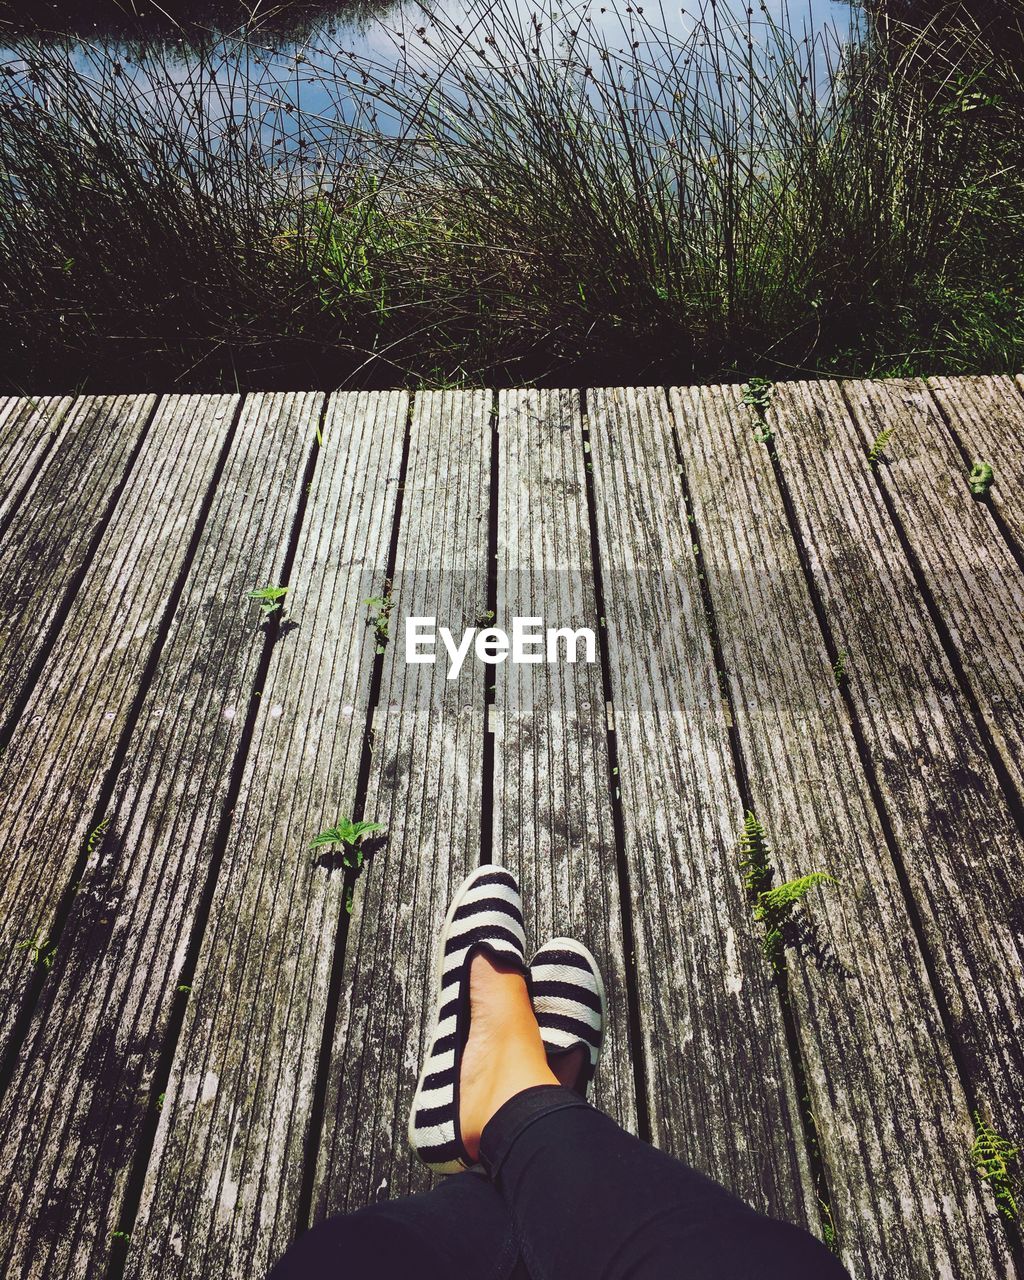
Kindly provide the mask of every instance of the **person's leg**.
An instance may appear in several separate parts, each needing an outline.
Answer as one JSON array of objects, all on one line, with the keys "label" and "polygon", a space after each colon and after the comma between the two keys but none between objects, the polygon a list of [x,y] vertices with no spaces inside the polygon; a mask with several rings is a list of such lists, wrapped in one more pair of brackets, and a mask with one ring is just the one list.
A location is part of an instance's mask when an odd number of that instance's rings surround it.
[{"label": "person's leg", "polygon": [[849,1280],[847,1272],[826,1247],[800,1228],[767,1218],[697,1171],[631,1136],[569,1089],[543,1084],[525,1090],[507,1101],[486,1124],[480,1143],[481,1160],[509,1208],[532,1280],[738,1280]]},{"label": "person's leg", "polygon": [[843,1280],[848,1274],[832,1254],[805,1231],[758,1214],[718,1184],[633,1137],[557,1081],[542,1054],[540,1034],[522,975],[483,954],[473,959],[470,980],[471,1023],[460,1074],[459,1116],[462,1139],[471,1158],[480,1158],[509,1209],[532,1280]]},{"label": "person's leg", "polygon": [[328,1219],[300,1237],[271,1271],[270,1280],[411,1280],[453,1280],[531,1280],[519,1256],[519,1247],[506,1205],[483,1174],[469,1172],[449,1177],[429,1192],[390,1201],[380,1201],[350,1214]]}]

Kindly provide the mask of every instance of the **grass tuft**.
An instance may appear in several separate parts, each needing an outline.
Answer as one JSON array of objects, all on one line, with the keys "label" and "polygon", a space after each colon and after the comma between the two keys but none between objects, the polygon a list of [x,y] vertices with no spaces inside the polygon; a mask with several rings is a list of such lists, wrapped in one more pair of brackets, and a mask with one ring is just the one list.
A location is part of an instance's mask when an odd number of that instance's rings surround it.
[{"label": "grass tuft", "polygon": [[428,12],[392,36],[393,56],[347,55],[311,44],[291,57],[224,36],[180,62],[152,47],[133,59],[89,46],[19,39],[0,69],[0,346],[9,387],[243,387],[548,382],[767,379],[821,371],[853,375],[995,371],[1024,368],[1024,154],[1020,60],[957,5],[926,22],[865,20],[850,44],[752,8],[708,3],[683,33],[630,5],[616,30],[595,9],[471,2],[459,20]]}]

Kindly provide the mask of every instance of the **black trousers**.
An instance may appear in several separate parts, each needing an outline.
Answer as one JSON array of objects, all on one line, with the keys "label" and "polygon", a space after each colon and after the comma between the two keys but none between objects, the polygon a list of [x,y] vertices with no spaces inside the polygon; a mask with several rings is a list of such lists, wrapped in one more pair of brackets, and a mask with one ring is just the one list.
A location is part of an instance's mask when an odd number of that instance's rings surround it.
[{"label": "black trousers", "polygon": [[488,1123],[481,1138],[481,1161],[487,1174],[468,1172],[450,1177],[427,1193],[369,1206],[353,1214],[327,1220],[300,1238],[273,1270],[271,1280],[537,1280],[849,1280],[848,1273],[829,1250],[804,1230],[763,1216],[699,1172],[631,1136],[569,1089],[544,1084],[524,1091],[505,1104]]}]

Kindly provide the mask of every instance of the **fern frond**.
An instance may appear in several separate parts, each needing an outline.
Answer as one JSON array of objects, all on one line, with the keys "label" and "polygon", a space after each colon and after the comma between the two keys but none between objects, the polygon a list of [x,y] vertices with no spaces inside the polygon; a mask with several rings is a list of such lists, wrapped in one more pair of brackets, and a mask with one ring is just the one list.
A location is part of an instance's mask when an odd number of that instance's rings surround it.
[{"label": "fern frond", "polygon": [[835,878],[827,872],[815,872],[772,888],[759,895],[758,909],[767,916],[779,912],[788,911],[805,897],[810,890],[821,884],[837,884]]},{"label": "fern frond", "polygon": [[110,820],[109,816],[103,819],[88,835],[86,845],[86,849],[87,855],[91,858],[98,851],[101,846],[108,827]]},{"label": "fern frond", "polygon": [[747,811],[739,842],[740,864],[744,889],[756,897],[769,888],[772,876],[770,861],[770,848],[765,829],[752,811]]},{"label": "fern frond", "polygon": [[873,468],[877,466],[896,429],[895,424],[879,432],[869,450],[867,457],[868,465]]},{"label": "fern frond", "polygon": [[770,849],[765,829],[752,811],[748,810],[739,839],[740,865],[743,885],[750,898],[753,919],[763,925],[763,951],[775,973],[782,973],[785,969],[784,953],[792,923],[792,911],[815,886],[826,884],[837,884],[836,880],[828,872],[816,872],[773,887],[772,882],[774,873],[770,858]]},{"label": "fern frond", "polygon": [[1017,1163],[1020,1152],[1019,1148],[997,1133],[983,1118],[977,1110],[974,1114],[975,1139],[971,1151],[971,1159],[976,1166],[979,1174],[991,1187],[999,1212],[1010,1221],[1016,1221],[1019,1212],[1015,1191],[1018,1181]]}]

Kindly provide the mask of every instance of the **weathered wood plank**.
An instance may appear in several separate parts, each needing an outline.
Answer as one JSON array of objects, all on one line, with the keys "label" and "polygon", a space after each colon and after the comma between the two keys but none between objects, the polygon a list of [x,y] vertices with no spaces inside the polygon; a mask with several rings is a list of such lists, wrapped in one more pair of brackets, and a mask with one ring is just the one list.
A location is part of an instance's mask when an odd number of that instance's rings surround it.
[{"label": "weathered wood plank", "polygon": [[963,674],[1019,795],[1024,794],[1024,575],[985,504],[975,500],[967,487],[966,468],[924,382],[895,381],[843,383],[845,394],[864,442],[871,442],[883,428],[896,427],[877,474],[950,637]]},{"label": "weathered wood plank", "polygon": [[[528,928],[537,946],[553,936],[576,936],[590,947],[603,968],[610,1022],[594,1094],[596,1103],[631,1131],[637,1124],[634,1078],[629,1052],[626,965],[610,787],[606,707],[599,659],[589,665],[581,644],[578,663],[504,664],[496,669],[493,859],[512,869],[521,879]],[[544,628],[590,628],[596,640],[600,626],[593,574],[580,397],[572,392],[507,391],[499,394],[497,625],[511,633],[513,617],[540,617]]]},{"label": "weathered wood plank", "polygon": [[[986,499],[1002,516],[1020,548],[1024,548],[1024,379],[1019,378],[987,376],[985,377],[929,378],[927,384],[964,451],[970,455],[971,461],[989,462],[994,468],[994,483]],[[893,442],[898,453],[898,441]]]},{"label": "weathered wood plank", "polygon": [[984,1111],[1000,1132],[1023,1143],[1021,1105],[1024,1089],[1024,1044],[1009,1032],[1024,1008],[1024,983],[1020,931],[1020,885],[1024,876],[1024,848],[971,710],[935,630],[837,384],[797,383],[778,387],[773,408],[779,431],[777,450],[808,559],[837,651],[845,654],[845,680],[900,853],[900,859],[964,1065]]},{"label": "weathered wood plank", "polygon": [[18,507],[23,493],[46,454],[56,444],[63,422],[73,402],[73,397],[0,397],[0,533],[4,528],[11,515]]},{"label": "weathered wood plank", "polygon": [[103,533],[117,487],[131,463],[133,452],[156,404],[156,396],[86,398],[76,402],[60,423],[58,438],[43,465],[22,494],[4,536],[4,552],[0,568],[0,595],[6,604],[0,616],[0,706],[0,733],[9,728],[15,699],[36,663],[52,642],[54,629],[74,590],[74,585]]},{"label": "weathered wood plank", "polygon": [[743,813],[683,500],[661,392],[618,389],[588,393],[599,541],[628,869],[628,901],[634,928],[643,1049],[653,1140],[774,1215],[821,1229],[780,1005],[765,970],[737,871],[737,836]]},{"label": "weathered wood plank", "polygon": [[336,934],[344,910],[341,869],[313,859],[307,844],[316,833],[353,809],[374,647],[363,600],[381,591],[392,530],[408,401],[405,393],[344,393],[331,398],[287,599],[292,627],[274,647],[199,956],[126,1263],[129,1277],[261,1277],[294,1233]]},{"label": "weathered wood plank", "polygon": [[125,731],[148,663],[175,602],[174,593],[234,417],[236,396],[167,398],[161,405],[87,573],[0,763],[0,806],[7,817],[7,836],[0,851],[0,1049],[8,1050],[13,1022],[35,972],[29,952],[13,949],[20,941],[48,938],[58,905],[80,860],[121,735]]},{"label": "weathered wood plank", "polygon": [[406,664],[405,619],[432,616],[459,637],[465,628],[480,625],[487,606],[487,540],[491,459],[490,392],[438,392],[418,394],[414,405],[381,695],[374,717],[373,757],[365,813],[386,827],[382,844],[356,885],[331,1060],[323,1136],[317,1171],[314,1218],[427,1187],[431,1177],[407,1150],[406,1122],[431,1026],[436,941],[453,891],[480,859],[485,682],[493,671],[470,655],[457,678],[448,681],[446,654],[439,639],[437,664]]},{"label": "weathered wood plank", "polygon": [[[280,580],[323,397],[313,392],[247,398],[191,569],[108,806],[109,824],[96,856],[84,874],[59,949],[0,1107],[0,1180],[9,1189],[2,1217],[1,1271],[12,1276],[35,1271],[61,1277],[101,1275],[111,1252],[136,1147],[142,1140],[157,1061],[170,1031],[178,976],[216,858],[214,843],[244,725],[266,639],[260,613],[246,592]],[[47,828],[60,827],[63,813],[41,814],[38,821]]]},{"label": "weathered wood plank", "polygon": [[[789,990],[842,1255],[854,1276],[1002,1278],[1011,1264],[997,1214],[970,1162],[972,1132],[968,1104],[956,1073],[931,983],[822,636],[765,444],[756,442],[738,387],[673,390],[671,396],[733,711],[755,810],[771,834],[779,881],[825,869],[838,878],[838,886],[822,890],[800,910],[808,931],[802,948],[788,951]],[[865,565],[843,562],[850,576]]]}]

